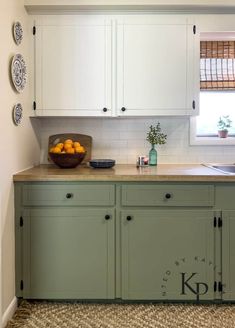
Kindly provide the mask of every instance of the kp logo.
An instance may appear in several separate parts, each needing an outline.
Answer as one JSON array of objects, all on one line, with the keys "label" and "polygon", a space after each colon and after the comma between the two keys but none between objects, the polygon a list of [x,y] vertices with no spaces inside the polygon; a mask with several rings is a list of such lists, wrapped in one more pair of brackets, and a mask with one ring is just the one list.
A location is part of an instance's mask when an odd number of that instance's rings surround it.
[{"label": "kp logo", "polygon": [[172,294],[176,295],[178,293],[188,300],[192,298],[192,295],[195,295],[196,301],[199,301],[200,297],[207,294],[209,290],[209,286],[201,277],[200,271],[204,272],[206,267],[209,272],[213,271],[215,273],[219,276],[221,276],[221,272],[216,272],[217,268],[216,267],[211,260],[207,260],[198,256],[194,256],[194,257],[187,259],[183,257],[176,260],[172,263],[173,265],[171,269],[166,270],[162,279],[161,284],[161,294],[166,300],[168,297],[172,298]]},{"label": "kp logo", "polygon": [[181,291],[181,295],[186,295],[186,291],[187,289],[197,296],[196,297],[197,301],[199,301],[199,297],[202,295],[205,295],[208,291],[208,286],[207,284],[203,282],[199,282],[191,281],[193,277],[197,275],[197,273],[192,273],[189,277],[185,276],[188,274],[184,272],[185,273],[181,273],[181,284],[182,289]]}]

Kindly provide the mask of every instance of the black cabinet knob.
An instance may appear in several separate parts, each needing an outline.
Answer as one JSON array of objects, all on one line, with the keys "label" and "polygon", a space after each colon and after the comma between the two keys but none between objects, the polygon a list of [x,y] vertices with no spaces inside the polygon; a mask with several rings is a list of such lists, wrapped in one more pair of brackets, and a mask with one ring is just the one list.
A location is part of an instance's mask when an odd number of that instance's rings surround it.
[{"label": "black cabinet knob", "polygon": [[130,216],[128,216],[126,217],[127,221],[131,221],[132,219],[132,217]]},{"label": "black cabinet knob", "polygon": [[126,109],[127,108],[123,107],[121,109],[122,112],[126,111]]},{"label": "black cabinet knob", "polygon": [[111,218],[110,215],[105,215],[105,220],[109,220]]},{"label": "black cabinet knob", "polygon": [[107,112],[108,110],[105,106],[103,109],[103,112]]},{"label": "black cabinet knob", "polygon": [[67,193],[66,196],[67,199],[69,199],[73,197],[73,194],[71,193]]},{"label": "black cabinet knob", "polygon": [[166,199],[170,199],[171,198],[171,194],[170,193],[166,193],[165,196]]}]

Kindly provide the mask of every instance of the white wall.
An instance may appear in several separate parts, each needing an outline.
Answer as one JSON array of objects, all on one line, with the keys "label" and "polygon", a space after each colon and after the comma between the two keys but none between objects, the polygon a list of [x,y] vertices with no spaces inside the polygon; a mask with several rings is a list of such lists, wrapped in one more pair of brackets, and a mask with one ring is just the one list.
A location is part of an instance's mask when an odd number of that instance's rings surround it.
[{"label": "white wall", "polygon": [[119,163],[135,164],[136,155],[147,155],[150,148],[149,144],[146,140],[146,134],[150,125],[160,121],[162,129],[168,136],[167,144],[158,147],[159,159],[159,163],[192,163],[215,162],[221,162],[221,155],[223,156],[222,161],[235,162],[235,157],[234,146],[189,146],[189,118],[185,117],[158,117],[154,118],[117,118],[107,119],[91,118],[46,118],[41,120],[41,140],[42,144],[41,159],[41,163],[47,163],[48,137],[53,134],[71,132],[86,134],[93,136],[93,149],[92,158],[110,158],[114,159]]},{"label": "white wall", "polygon": [[[14,91],[10,81],[10,64],[12,56],[17,53],[21,53],[24,57],[27,64],[29,60],[29,33],[28,18],[23,5],[23,0],[0,0],[0,38],[1,42],[0,61],[0,114],[0,148],[1,168],[0,172],[1,214],[1,220],[2,270],[1,274],[2,288],[2,312],[4,313],[8,308],[15,296],[14,277],[15,272],[14,263],[14,200],[12,176],[15,172],[22,170],[37,163],[39,158],[39,145],[37,141],[29,119],[29,113],[31,107],[29,93],[29,89],[30,79],[24,91],[20,94]],[[21,22],[24,32],[24,36],[22,44],[18,46],[13,42],[12,29],[13,22],[17,20]],[[12,117],[12,108],[17,101],[21,103],[23,107],[23,120],[21,125],[17,127],[13,124]]]}]

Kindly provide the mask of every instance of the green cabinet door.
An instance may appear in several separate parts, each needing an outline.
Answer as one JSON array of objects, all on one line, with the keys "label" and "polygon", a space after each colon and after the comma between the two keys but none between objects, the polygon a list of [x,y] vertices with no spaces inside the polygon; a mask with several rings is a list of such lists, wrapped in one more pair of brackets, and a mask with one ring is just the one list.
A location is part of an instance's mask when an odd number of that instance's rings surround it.
[{"label": "green cabinet door", "polygon": [[122,228],[121,232],[122,246],[122,299],[151,300],[212,300],[214,297],[214,240],[213,211],[209,210],[177,210],[173,209],[165,210],[146,210],[128,209],[121,212]]},{"label": "green cabinet door", "polygon": [[114,298],[114,223],[115,219],[113,210],[96,208],[92,209],[80,208],[69,209],[67,208],[37,208],[24,210],[23,243],[23,280],[24,284],[23,295],[24,298],[50,299],[107,299]]},{"label": "green cabinet door", "polygon": [[221,229],[222,239],[222,283],[223,287],[222,298],[223,300],[234,301],[235,299],[235,211],[230,210],[226,210],[222,212],[222,225]]}]

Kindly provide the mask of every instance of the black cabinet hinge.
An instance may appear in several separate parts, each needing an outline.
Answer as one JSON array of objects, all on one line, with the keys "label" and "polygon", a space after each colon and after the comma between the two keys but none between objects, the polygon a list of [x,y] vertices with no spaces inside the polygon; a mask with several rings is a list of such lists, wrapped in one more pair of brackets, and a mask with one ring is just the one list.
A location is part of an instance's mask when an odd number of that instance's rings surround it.
[{"label": "black cabinet hinge", "polygon": [[33,26],[33,35],[37,34],[36,33],[36,28],[37,27]]},{"label": "black cabinet hinge", "polygon": [[24,286],[23,280],[21,280],[20,283],[20,290],[23,290]]},{"label": "black cabinet hinge", "polygon": [[219,217],[218,220],[218,226],[219,228],[222,227],[222,218]]},{"label": "black cabinet hinge", "polygon": [[34,100],[33,105],[33,109],[36,110],[36,102]]},{"label": "black cabinet hinge", "polygon": [[193,25],[193,34],[196,34],[196,25]]},{"label": "black cabinet hinge", "polygon": [[23,221],[23,217],[21,215],[20,220],[20,227],[22,227],[24,222]]},{"label": "black cabinet hinge", "polygon": [[196,103],[194,99],[192,103],[192,108],[195,109],[196,107]]},{"label": "black cabinet hinge", "polygon": [[217,282],[215,280],[214,285],[214,292],[218,291],[217,290]]},{"label": "black cabinet hinge", "polygon": [[217,219],[218,218],[214,217],[214,227],[218,226],[217,225]]},{"label": "black cabinet hinge", "polygon": [[221,282],[219,282],[218,285],[218,291],[221,292],[223,291],[223,286]]}]

